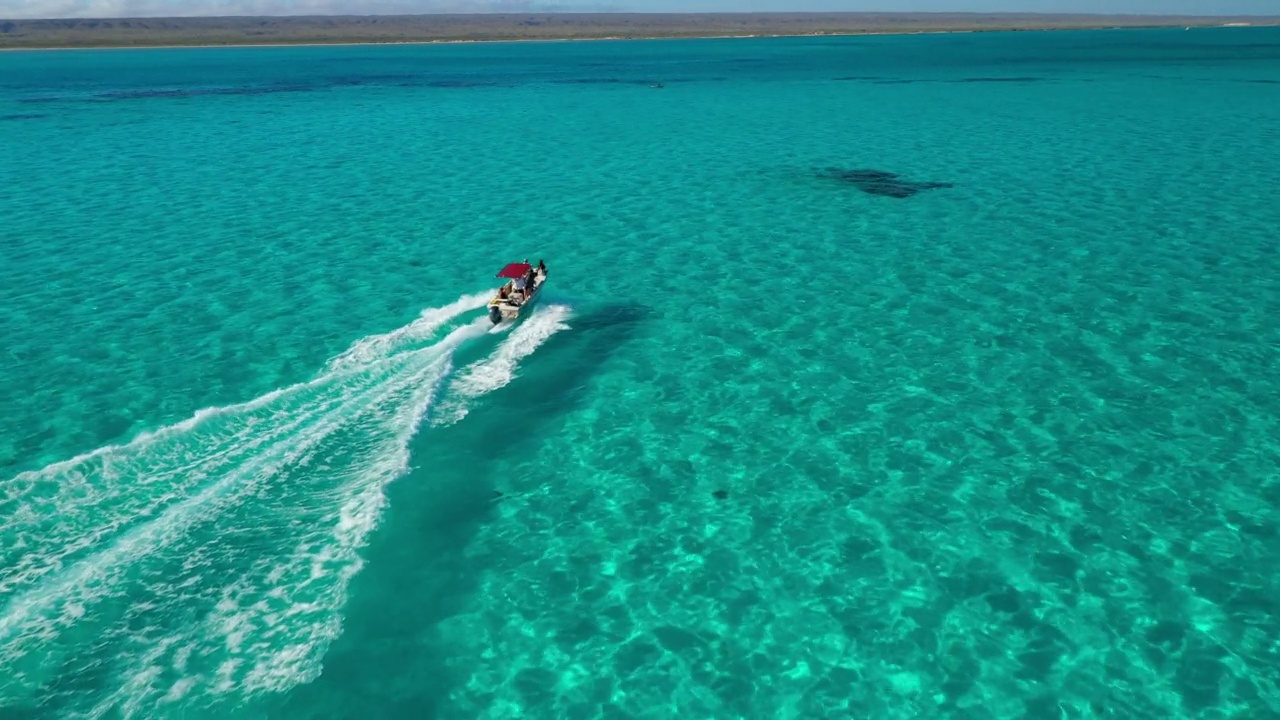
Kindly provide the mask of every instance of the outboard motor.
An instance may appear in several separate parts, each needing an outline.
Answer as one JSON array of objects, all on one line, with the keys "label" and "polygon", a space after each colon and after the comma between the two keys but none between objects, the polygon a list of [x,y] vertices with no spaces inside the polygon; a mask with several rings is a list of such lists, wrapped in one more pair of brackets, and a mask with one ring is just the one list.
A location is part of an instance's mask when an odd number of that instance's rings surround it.
[{"label": "outboard motor", "polygon": [[502,315],[497,305],[494,305],[489,307],[489,317],[492,323],[496,325],[502,321]]}]

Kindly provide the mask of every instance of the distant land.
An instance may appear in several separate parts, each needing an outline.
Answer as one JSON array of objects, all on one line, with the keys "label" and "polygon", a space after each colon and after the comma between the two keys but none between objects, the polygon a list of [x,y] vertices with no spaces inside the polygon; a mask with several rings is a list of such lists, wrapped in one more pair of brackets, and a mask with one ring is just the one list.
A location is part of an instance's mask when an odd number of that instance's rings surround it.
[{"label": "distant land", "polygon": [[1154,27],[1203,27],[1233,25],[1280,25],[1280,17],[1203,17],[1128,15],[921,13],[713,13],[691,14],[591,13],[544,13],[540,14],[444,14],[384,16],[206,17],[172,18],[0,20],[0,49],[14,49],[382,43],[775,36],[988,31],[1013,31]]}]

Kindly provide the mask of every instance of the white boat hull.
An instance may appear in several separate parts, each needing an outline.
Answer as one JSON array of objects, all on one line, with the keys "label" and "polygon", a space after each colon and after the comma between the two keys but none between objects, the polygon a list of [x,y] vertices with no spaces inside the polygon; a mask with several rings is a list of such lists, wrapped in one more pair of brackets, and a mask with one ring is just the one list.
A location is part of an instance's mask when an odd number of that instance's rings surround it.
[{"label": "white boat hull", "polygon": [[507,298],[495,297],[491,300],[488,306],[489,317],[492,323],[496,325],[502,322],[512,322],[516,320],[527,310],[531,307],[538,297],[546,280],[546,273],[536,274],[527,299],[518,298],[519,293],[513,290]]}]

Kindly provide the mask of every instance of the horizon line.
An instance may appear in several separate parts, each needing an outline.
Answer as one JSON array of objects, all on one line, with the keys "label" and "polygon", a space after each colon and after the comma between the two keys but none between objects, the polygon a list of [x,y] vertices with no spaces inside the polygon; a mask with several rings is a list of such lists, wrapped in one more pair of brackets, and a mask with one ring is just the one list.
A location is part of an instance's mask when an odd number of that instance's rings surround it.
[{"label": "horizon line", "polygon": [[1055,12],[1033,11],[879,11],[866,10],[852,11],[787,11],[781,10],[759,11],[676,11],[611,10],[501,10],[454,12],[441,11],[378,13],[293,13],[206,15],[153,15],[16,18],[0,17],[1,22],[166,20],[273,18],[372,18],[451,16],[457,17],[507,15],[516,16],[561,15],[728,16],[970,16],[993,17],[1070,17],[1109,18],[1179,18],[1205,20],[1234,19],[1280,19],[1280,13],[1219,15],[1140,12]]}]

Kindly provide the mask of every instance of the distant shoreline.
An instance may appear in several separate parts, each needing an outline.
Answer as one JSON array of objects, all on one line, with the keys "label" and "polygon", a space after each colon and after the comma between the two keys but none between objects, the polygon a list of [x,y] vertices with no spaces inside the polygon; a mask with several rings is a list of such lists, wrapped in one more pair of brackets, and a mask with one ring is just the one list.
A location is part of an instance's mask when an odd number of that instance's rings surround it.
[{"label": "distant shoreline", "polygon": [[239,17],[207,18],[143,18],[0,21],[0,50],[143,49],[397,45],[583,41],[827,37],[1076,30],[1238,27],[1280,26],[1280,17],[1216,17],[991,13],[839,13],[549,14]]},{"label": "distant shoreline", "polygon": [[317,47],[348,47],[422,45],[581,42],[742,39],[758,39],[800,37],[836,37],[956,34],[987,32],[1029,32],[1102,29],[1107,28],[1046,28],[1019,30],[936,30],[914,31],[873,31],[814,34],[758,34],[736,35],[621,37],[615,36],[599,37],[463,39],[380,41],[291,42],[263,43],[152,45],[51,46],[45,47],[0,47],[0,52],[16,52],[121,50],[207,49]]}]

